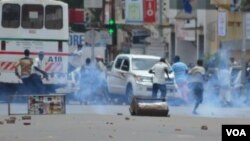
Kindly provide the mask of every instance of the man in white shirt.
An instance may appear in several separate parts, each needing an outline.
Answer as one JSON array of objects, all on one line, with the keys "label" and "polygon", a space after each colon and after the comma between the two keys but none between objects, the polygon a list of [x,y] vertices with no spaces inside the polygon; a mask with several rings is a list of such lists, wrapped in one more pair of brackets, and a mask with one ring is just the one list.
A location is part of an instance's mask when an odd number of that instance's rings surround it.
[{"label": "man in white shirt", "polygon": [[227,106],[225,107],[230,106],[228,107],[232,106],[231,89],[231,79],[230,81],[231,76],[228,64],[226,62],[222,62],[220,65],[220,67],[218,71],[218,80],[220,85],[220,89],[219,93],[220,95],[220,99],[222,106]]},{"label": "man in white shirt", "polygon": [[99,56],[96,56],[96,64],[98,69],[102,72],[106,72],[106,67],[103,62],[103,57]]},{"label": "man in white shirt", "polygon": [[80,44],[78,44],[76,49],[72,53],[69,57],[70,66],[71,64],[73,68],[71,69],[73,70],[79,67],[83,66],[84,62],[84,58],[83,53],[84,55],[83,46]]},{"label": "man in white shirt", "polygon": [[165,98],[166,96],[166,84],[165,75],[166,73],[168,77],[168,66],[165,62],[165,59],[163,58],[161,58],[159,62],[154,65],[149,71],[149,73],[153,73],[154,74],[153,78],[153,82],[152,97],[156,98],[157,97],[157,93],[159,89],[161,92],[161,98]]},{"label": "man in white shirt", "polygon": [[44,60],[43,62],[44,55],[44,51],[43,53],[42,51],[38,53],[38,57],[36,58],[35,58],[33,66],[33,71],[34,69],[32,76],[33,83],[35,87],[36,91],[36,93],[43,93],[45,92],[45,88],[42,81],[42,77],[47,79],[48,81],[48,74],[43,70],[44,68]]}]

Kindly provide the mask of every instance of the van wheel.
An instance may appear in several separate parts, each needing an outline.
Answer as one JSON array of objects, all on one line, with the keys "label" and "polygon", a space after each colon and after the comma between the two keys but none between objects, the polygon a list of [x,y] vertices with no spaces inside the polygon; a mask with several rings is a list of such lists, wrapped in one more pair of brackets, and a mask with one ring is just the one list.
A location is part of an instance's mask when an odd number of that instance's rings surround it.
[{"label": "van wheel", "polygon": [[127,105],[128,103],[129,105],[132,101],[134,94],[133,93],[133,89],[131,84],[129,84],[126,89]]}]

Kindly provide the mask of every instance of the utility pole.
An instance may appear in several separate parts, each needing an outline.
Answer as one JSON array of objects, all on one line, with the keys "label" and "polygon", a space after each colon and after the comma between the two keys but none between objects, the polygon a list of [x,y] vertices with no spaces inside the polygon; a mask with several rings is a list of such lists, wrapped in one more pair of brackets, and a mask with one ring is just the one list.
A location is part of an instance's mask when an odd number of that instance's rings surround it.
[{"label": "utility pole", "polygon": [[91,60],[94,61],[95,55],[95,31],[93,27],[91,30],[91,35],[92,41],[91,46],[92,44],[91,49],[92,47],[91,52]]},{"label": "utility pole", "polygon": [[241,82],[243,86],[243,90],[245,88],[246,84],[246,30],[247,30],[246,26],[249,26],[246,23],[246,19],[247,13],[243,12],[242,13],[242,43],[241,54],[242,52],[241,59],[242,72],[241,77]]},{"label": "utility pole", "polygon": [[162,37],[163,37],[163,32],[162,28],[163,20],[162,18],[163,14],[162,15],[163,11],[162,13],[163,9],[163,0],[159,0],[159,36]]}]

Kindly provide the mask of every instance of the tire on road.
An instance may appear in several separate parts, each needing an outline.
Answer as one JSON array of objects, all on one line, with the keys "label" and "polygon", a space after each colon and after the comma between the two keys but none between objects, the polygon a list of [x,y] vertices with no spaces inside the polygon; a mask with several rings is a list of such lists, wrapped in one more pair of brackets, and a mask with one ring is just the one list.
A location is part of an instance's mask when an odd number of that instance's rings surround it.
[{"label": "tire on road", "polygon": [[133,88],[131,84],[128,84],[126,88],[126,97],[127,101],[126,99],[127,104],[131,104],[134,94],[133,92]]}]

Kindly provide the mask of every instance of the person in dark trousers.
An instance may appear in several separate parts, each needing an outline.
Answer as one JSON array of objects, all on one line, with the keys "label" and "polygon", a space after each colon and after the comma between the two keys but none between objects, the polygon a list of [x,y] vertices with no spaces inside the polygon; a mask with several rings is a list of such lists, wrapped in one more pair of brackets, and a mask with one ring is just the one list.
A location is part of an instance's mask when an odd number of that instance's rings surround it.
[{"label": "person in dark trousers", "polygon": [[192,112],[194,114],[198,114],[197,111],[196,111],[199,106],[199,104],[201,104],[203,100],[203,92],[204,90],[203,85],[204,79],[203,79],[205,74],[205,70],[203,66],[203,62],[202,60],[198,60],[197,63],[197,65],[193,67],[193,68],[189,70],[189,74],[191,75],[191,79],[189,85],[190,83],[190,88],[195,100],[195,105]]},{"label": "person in dark trousers", "polygon": [[37,94],[41,93],[45,93],[46,91],[45,92],[45,87],[42,80],[42,76],[44,79],[45,77],[47,81],[48,80],[48,76],[47,72],[44,71],[44,68],[45,66],[43,58],[44,58],[44,52],[40,51],[38,54],[38,57],[36,58],[35,59],[33,67],[34,71],[32,74],[32,78],[35,91]]},{"label": "person in dark trousers", "polygon": [[245,103],[250,105],[250,59],[247,63],[246,68],[246,74],[247,88],[246,86],[247,90],[247,94],[246,98]]},{"label": "person in dark trousers", "polygon": [[[23,84],[22,83],[21,89],[18,90],[18,93],[28,94],[32,93],[33,86],[32,81],[31,74],[33,62],[32,58],[29,57],[30,53],[31,52],[27,49],[23,51],[25,52],[24,53],[25,57],[21,58],[16,64],[15,67],[15,74],[18,78],[22,80]],[[19,72],[19,66],[20,67],[21,75]]]},{"label": "person in dark trousers", "polygon": [[157,97],[157,93],[159,89],[161,92],[161,98],[165,98],[166,96],[166,84],[165,73],[168,77],[168,71],[169,67],[165,62],[165,58],[161,58],[159,62],[154,65],[149,71],[149,73],[150,73],[154,74],[153,78],[153,82],[152,97],[155,98]]}]

